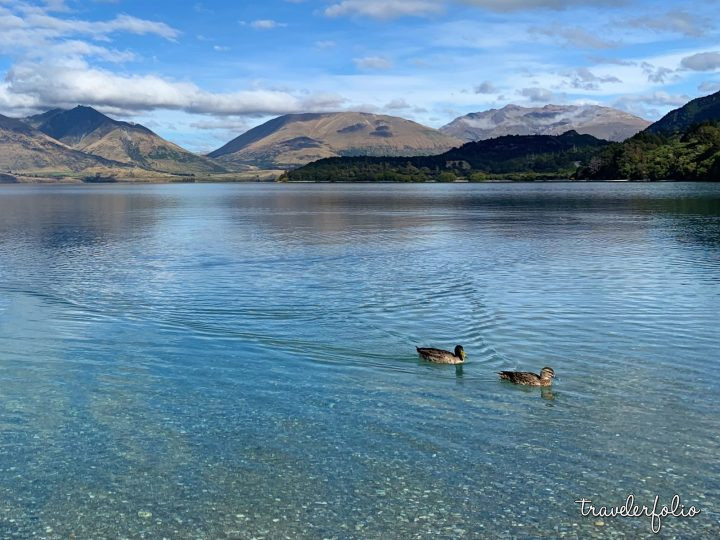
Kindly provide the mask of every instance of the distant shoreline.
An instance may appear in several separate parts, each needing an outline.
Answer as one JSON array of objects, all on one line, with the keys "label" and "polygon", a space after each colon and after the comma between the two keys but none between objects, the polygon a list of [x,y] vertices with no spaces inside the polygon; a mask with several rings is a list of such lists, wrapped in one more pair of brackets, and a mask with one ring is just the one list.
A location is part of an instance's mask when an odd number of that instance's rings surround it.
[{"label": "distant shoreline", "polygon": [[404,182],[382,181],[353,182],[341,181],[303,181],[281,182],[274,180],[250,180],[184,179],[172,180],[150,179],[140,181],[120,179],[112,181],[90,182],[70,178],[58,179],[19,179],[14,181],[0,179],[0,186],[36,185],[41,186],[70,186],[115,185],[132,186],[155,185],[192,184],[248,184],[301,185],[411,185],[419,186],[424,185],[473,185],[496,184],[586,184],[621,183],[633,184],[644,183],[720,183],[720,179],[716,180],[638,180],[624,179],[602,180],[572,180],[566,179],[544,180],[488,180],[481,182]]}]

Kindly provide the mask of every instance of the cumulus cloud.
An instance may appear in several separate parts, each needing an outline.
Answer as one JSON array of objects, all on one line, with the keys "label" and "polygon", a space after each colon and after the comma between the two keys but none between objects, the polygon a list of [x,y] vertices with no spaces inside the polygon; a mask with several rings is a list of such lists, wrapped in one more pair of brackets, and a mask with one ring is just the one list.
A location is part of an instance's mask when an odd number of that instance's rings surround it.
[{"label": "cumulus cloud", "polygon": [[705,81],[698,85],[698,91],[708,94],[720,91],[720,81]]},{"label": "cumulus cloud", "polygon": [[44,58],[77,58],[92,57],[107,61],[107,62],[120,63],[133,61],[137,58],[134,53],[130,51],[121,51],[100,46],[79,40],[69,40],[61,42],[45,44],[44,46],[31,49],[25,53],[26,58],[36,60]]},{"label": "cumulus cloud", "polygon": [[327,7],[324,14],[329,17],[349,16],[363,16],[381,19],[387,19],[405,16],[426,16],[443,12],[443,3],[439,0],[344,0]]},{"label": "cumulus cloud", "polygon": [[557,38],[568,44],[581,48],[604,49],[617,47],[621,44],[619,42],[603,38],[597,35],[592,34],[581,28],[577,27],[533,27],[528,30],[532,33]]},{"label": "cumulus cloud", "polygon": [[497,87],[493,83],[489,81],[484,81],[479,85],[474,88],[474,94],[493,94],[499,91]]},{"label": "cumulus cloud", "polygon": [[619,5],[625,0],[343,0],[333,4],[324,10],[327,17],[352,16],[362,16],[380,19],[387,19],[406,16],[424,17],[440,13],[445,9],[447,4],[456,3],[475,6],[485,10],[497,12],[506,12],[539,9],[562,10],[574,7]]},{"label": "cumulus cloud", "polygon": [[[303,93],[288,89],[242,89],[232,92],[208,92],[191,82],[174,80],[154,74],[137,75],[125,73],[119,69],[109,70],[92,64],[96,60],[119,63],[135,60],[134,52],[114,49],[107,45],[112,33],[151,34],[171,40],[179,36],[179,32],[162,22],[148,21],[125,15],[120,15],[108,21],[93,22],[57,17],[45,8],[28,6],[23,3],[0,0],[0,52],[20,59],[8,69],[0,86],[0,110],[16,115],[39,111],[55,107],[73,107],[79,103],[97,107],[109,113],[124,115],[160,109],[174,110],[220,117],[245,116],[257,117],[307,111],[338,110],[345,101],[343,97],[329,93]],[[251,24],[261,30],[283,26],[275,21],[261,20]],[[213,50],[220,52],[230,50],[225,45],[214,45]],[[88,42],[76,36],[89,36]]]},{"label": "cumulus cloud", "polygon": [[670,94],[664,91],[659,91],[647,94],[622,95],[614,102],[613,106],[619,109],[647,118],[657,117],[664,111],[685,105],[690,99],[688,95]]},{"label": "cumulus cloud", "polygon": [[661,15],[644,17],[631,19],[627,21],[627,25],[633,27],[644,27],[651,30],[659,32],[669,32],[681,34],[690,37],[697,37],[705,35],[710,28],[709,21],[683,11],[675,10]]},{"label": "cumulus cloud", "polygon": [[36,100],[31,96],[21,94],[17,94],[11,91],[7,82],[0,82],[0,110],[9,113],[13,116],[20,116],[30,114],[38,111],[38,105]]},{"label": "cumulus cloud", "polygon": [[[145,20],[127,15],[120,15],[108,21],[89,21],[78,19],[69,19],[57,17],[44,10],[37,8],[30,8],[21,3],[5,3],[12,7],[5,7],[0,1],[0,53],[10,54],[17,51],[28,52],[37,57],[51,46],[57,46],[68,40],[74,40],[77,45],[79,37],[86,37],[96,41],[109,42],[112,34],[121,32],[139,35],[155,35],[173,41],[180,35],[179,31],[162,22]],[[107,50],[94,45],[94,49],[86,54],[92,54],[101,51],[105,54]]]},{"label": "cumulus cloud", "polygon": [[302,104],[305,111],[333,111],[339,109],[347,103],[347,99],[338,94],[332,93],[318,93],[303,97]]},{"label": "cumulus cloud", "polygon": [[370,70],[386,70],[392,68],[392,62],[388,59],[384,57],[376,56],[372,56],[370,57],[356,58],[352,60],[359,69]]},{"label": "cumulus cloud", "polygon": [[91,36],[97,39],[106,39],[111,33],[124,32],[139,35],[153,34],[169,40],[173,40],[180,36],[180,32],[165,23],[137,18],[129,15],[122,14],[109,21],[90,21],[75,19],[63,19],[40,12],[33,12],[23,19],[23,27],[32,29],[46,36],[57,37],[81,34]]},{"label": "cumulus cloud", "polygon": [[44,0],[43,3],[45,7],[48,11],[70,11],[64,0]]},{"label": "cumulus cloud", "polygon": [[681,59],[681,67],[694,71],[713,71],[720,68],[720,52],[705,52],[699,53]]},{"label": "cumulus cloud", "polygon": [[274,20],[268,19],[264,19],[260,20],[251,21],[250,25],[252,28],[262,30],[267,30],[282,27],[286,27],[287,25],[286,23],[282,23]]},{"label": "cumulus cloud", "polygon": [[655,66],[647,62],[642,62],[640,66],[647,77],[649,82],[658,83],[664,83],[670,79],[675,72],[673,69],[661,66]]},{"label": "cumulus cloud", "polygon": [[624,0],[465,0],[465,2],[483,8],[494,11],[514,11],[534,9],[541,9],[562,10],[574,7],[599,6],[607,6],[625,3]]},{"label": "cumulus cloud", "polygon": [[193,9],[196,12],[205,15],[211,15],[215,13],[214,9],[209,8],[204,4],[202,2],[198,2],[194,4]]},{"label": "cumulus cloud", "polygon": [[45,64],[25,63],[15,66],[8,72],[3,88],[3,104],[20,103],[27,108],[71,107],[79,103],[107,108],[111,107],[128,111],[145,111],[157,109],[181,110],[191,113],[219,115],[259,115],[282,114],[312,110],[320,110],[336,106],[340,97],[324,95],[299,98],[287,92],[270,90],[251,90],[226,93],[213,93],[202,90],[192,83],[172,81],[155,75],[122,75],[91,67],[80,60],[61,64]]},{"label": "cumulus cloud", "polygon": [[600,89],[600,84],[609,83],[621,83],[621,80],[614,76],[597,76],[587,68],[583,67],[574,70],[570,75],[570,83],[573,88],[592,91]]},{"label": "cumulus cloud", "polygon": [[410,109],[411,105],[408,104],[405,99],[399,98],[401,99],[395,99],[386,104],[384,108],[390,110],[397,110]]},{"label": "cumulus cloud", "polygon": [[[225,118],[210,119],[189,123],[190,127],[197,129],[214,131],[217,130],[221,130],[242,132],[247,131],[249,124],[243,119],[228,117]],[[146,121],[144,125],[150,127]]]},{"label": "cumulus cloud", "polygon": [[522,88],[518,93],[522,96],[526,98],[530,101],[534,103],[549,103],[555,100],[556,96],[552,91],[542,88],[538,87]]},{"label": "cumulus cloud", "polygon": [[610,57],[602,56],[589,56],[588,59],[597,64],[608,64],[622,66],[633,66],[638,64],[634,61]]}]

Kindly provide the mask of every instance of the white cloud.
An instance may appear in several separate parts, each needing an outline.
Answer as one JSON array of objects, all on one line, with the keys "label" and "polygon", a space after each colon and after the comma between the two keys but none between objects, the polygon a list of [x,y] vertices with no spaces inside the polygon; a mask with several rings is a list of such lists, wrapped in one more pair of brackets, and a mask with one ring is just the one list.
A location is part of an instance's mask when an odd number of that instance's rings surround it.
[{"label": "white cloud", "polygon": [[635,18],[627,21],[627,25],[631,27],[644,27],[657,32],[669,32],[681,34],[690,37],[698,37],[706,34],[710,27],[709,21],[698,16],[683,11],[673,10],[661,15],[654,15],[645,17]]},{"label": "white cloud", "polygon": [[211,15],[215,13],[216,12],[212,9],[207,7],[204,3],[200,2],[194,3],[193,10],[196,12],[200,14],[207,15]]},{"label": "white cloud", "polygon": [[397,110],[410,109],[412,105],[409,105],[405,99],[399,98],[401,99],[394,99],[387,103],[383,108],[390,110]]},{"label": "white cloud", "polygon": [[256,20],[251,22],[250,25],[252,28],[262,30],[267,30],[282,27],[286,27],[288,24],[278,22],[274,20],[266,19]]},{"label": "white cloud", "polygon": [[[92,21],[60,18],[38,8],[31,8],[21,3],[11,3],[9,8],[0,6],[0,53],[4,54],[23,53],[35,58],[55,54],[65,54],[70,48],[75,47],[75,55],[95,56],[112,61],[126,61],[131,53],[114,51],[94,45],[85,45],[85,52],[81,51],[79,36],[87,37],[97,41],[109,42],[112,34],[121,32],[139,35],[150,34],[159,36],[169,40],[174,40],[180,35],[179,31],[162,22],[150,21],[126,15],[120,15],[108,21]],[[66,41],[73,41],[74,45],[66,46]]]},{"label": "white cloud", "polygon": [[544,103],[546,104],[555,101],[556,95],[551,91],[543,88],[535,87],[525,88],[521,89],[518,93],[522,96],[526,98],[530,101],[534,103]]},{"label": "white cloud", "polygon": [[158,109],[182,110],[191,113],[221,115],[264,115],[327,109],[336,107],[342,98],[325,94],[299,98],[287,92],[260,89],[225,93],[213,93],[202,90],[192,83],[171,81],[155,75],[122,75],[91,67],[81,61],[74,61],[61,64],[45,64],[26,63],[15,66],[8,73],[3,87],[4,103],[20,102],[25,107],[45,108],[56,107],[70,107],[79,103],[93,106],[112,107],[129,111],[144,111]]},{"label": "white cloud", "polygon": [[504,12],[538,9],[563,10],[575,7],[600,6],[598,7],[623,4],[625,0],[464,0],[464,3],[475,5],[479,7],[493,11]]},{"label": "white cloud", "polygon": [[620,43],[616,41],[605,38],[589,32],[579,27],[562,27],[553,26],[549,27],[535,27],[528,29],[531,33],[559,38],[564,42],[574,46],[583,48],[602,49],[618,47]]},{"label": "white cloud", "polygon": [[12,116],[21,116],[37,112],[37,102],[33,97],[22,94],[17,94],[9,90],[9,84],[6,82],[0,82],[0,110]]},{"label": "white cloud", "polygon": [[384,57],[376,56],[370,57],[356,58],[352,60],[359,69],[372,70],[386,70],[392,68],[392,62],[388,59]]},{"label": "white cloud", "polygon": [[681,67],[694,71],[713,71],[720,68],[720,52],[701,52],[681,59]]},{"label": "white cloud", "polygon": [[244,119],[228,118],[221,118],[219,119],[212,119],[196,121],[191,123],[189,127],[202,130],[221,130],[243,132],[248,130],[248,123]]},{"label": "white cloud", "polygon": [[473,5],[485,10],[499,12],[504,12],[540,9],[562,10],[574,7],[618,5],[625,2],[621,0],[342,0],[326,8],[324,12],[327,17],[352,16],[362,16],[380,19],[388,19],[407,16],[424,17],[441,13],[445,10],[447,4],[456,3]]},{"label": "white cloud", "polygon": [[703,81],[698,87],[699,91],[707,94],[714,93],[720,90],[720,81]]},{"label": "white cloud", "polygon": [[65,0],[45,0],[43,1],[45,8],[49,11],[64,12],[69,11],[69,9],[65,3]]},{"label": "white cloud", "polygon": [[646,94],[636,94],[620,96],[613,104],[614,107],[618,108],[645,118],[657,117],[661,115],[661,111],[667,111],[667,109],[679,107],[685,105],[691,98],[686,95],[670,94],[664,91],[658,91]]},{"label": "white cloud", "polygon": [[347,98],[335,93],[319,92],[305,97],[302,101],[305,111],[335,111],[339,109],[347,102]]},{"label": "white cloud", "polygon": [[675,70],[661,66],[655,66],[647,62],[643,62],[639,65],[647,76],[649,82],[658,83],[664,83],[673,78],[677,78],[677,74],[673,77]]},{"label": "white cloud", "polygon": [[584,90],[599,90],[601,84],[610,83],[621,83],[622,81],[615,76],[610,75],[606,76],[600,76],[593,73],[592,71],[585,67],[574,69],[570,76],[570,83],[573,88]]},{"label": "white cloud", "polygon": [[491,81],[485,81],[478,85],[474,89],[474,94],[494,94],[500,91],[498,89]]},{"label": "white cloud", "polygon": [[363,16],[381,19],[387,19],[405,16],[426,16],[443,12],[443,2],[436,0],[344,0],[328,7],[325,11],[325,15],[329,17],[350,16]]},{"label": "white cloud", "polygon": [[47,44],[41,47],[33,48],[25,53],[26,58],[36,60],[45,58],[68,59],[88,57],[93,57],[110,62],[117,63],[129,62],[136,59],[136,55],[131,51],[121,51],[100,46],[79,40],[69,40],[60,42]]},{"label": "white cloud", "polygon": [[139,35],[153,34],[172,41],[181,35],[179,31],[162,22],[152,21],[141,19],[128,15],[122,14],[109,21],[89,21],[73,19],[62,19],[43,13],[33,13],[24,19],[24,26],[34,29],[49,37],[59,37],[71,35],[88,35],[98,39],[107,39],[108,35],[118,32],[124,32]]}]

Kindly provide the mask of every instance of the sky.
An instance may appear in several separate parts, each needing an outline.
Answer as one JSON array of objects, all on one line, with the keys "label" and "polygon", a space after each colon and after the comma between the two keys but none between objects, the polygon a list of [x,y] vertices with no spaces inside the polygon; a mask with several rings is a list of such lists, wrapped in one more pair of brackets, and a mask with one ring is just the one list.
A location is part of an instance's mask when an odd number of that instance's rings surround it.
[{"label": "sky", "polygon": [[290,113],[355,110],[400,116],[437,128],[462,115],[507,105],[594,104],[613,106],[653,121],[693,98],[720,90],[720,0],[265,0],[261,2],[150,0],[0,0],[0,113],[18,118],[50,109],[88,105],[119,119],[141,123],[168,139],[196,152],[209,152],[252,127],[278,115]]}]

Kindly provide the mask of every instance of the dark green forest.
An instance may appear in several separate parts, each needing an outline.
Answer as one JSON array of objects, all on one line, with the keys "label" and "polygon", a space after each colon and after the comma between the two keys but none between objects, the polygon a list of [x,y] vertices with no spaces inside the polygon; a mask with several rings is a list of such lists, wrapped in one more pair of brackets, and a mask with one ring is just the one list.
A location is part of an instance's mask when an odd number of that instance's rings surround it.
[{"label": "dark green forest", "polygon": [[450,182],[462,180],[476,182],[497,178],[516,180],[568,179],[574,174],[581,163],[587,161],[600,150],[611,144],[588,135],[580,135],[572,130],[560,136],[539,135],[529,136],[509,136],[469,143],[439,155],[410,157],[342,157],[323,159],[287,173],[281,177],[282,181],[341,182],[425,182],[429,181]]},{"label": "dark green forest", "polygon": [[580,167],[576,175],[578,179],[600,180],[619,179],[642,180],[682,180],[689,181],[708,180],[715,181],[720,180],[720,126],[716,123],[704,123],[690,128],[679,134],[653,133],[649,131],[644,131],[625,141],[608,146],[592,157]]}]

